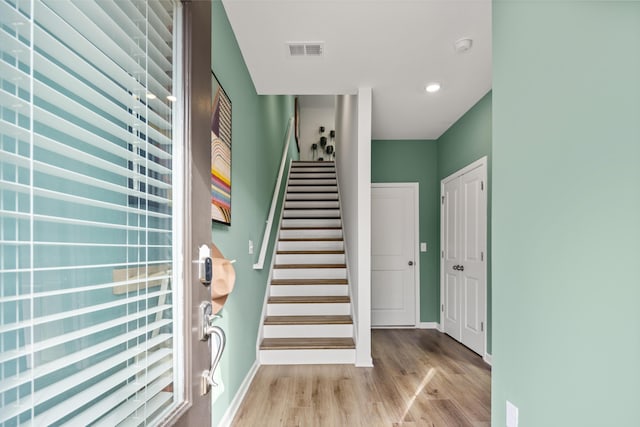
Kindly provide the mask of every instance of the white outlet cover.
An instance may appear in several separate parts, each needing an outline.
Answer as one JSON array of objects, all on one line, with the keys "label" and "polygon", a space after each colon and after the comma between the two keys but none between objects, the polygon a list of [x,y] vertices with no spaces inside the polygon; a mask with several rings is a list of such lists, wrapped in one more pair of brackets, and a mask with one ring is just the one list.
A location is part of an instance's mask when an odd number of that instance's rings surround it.
[{"label": "white outlet cover", "polygon": [[518,407],[517,407],[512,403],[510,401],[506,401],[506,427],[518,427]]},{"label": "white outlet cover", "polygon": [[427,243],[425,242],[421,242],[420,245],[420,251],[423,252],[427,252]]}]

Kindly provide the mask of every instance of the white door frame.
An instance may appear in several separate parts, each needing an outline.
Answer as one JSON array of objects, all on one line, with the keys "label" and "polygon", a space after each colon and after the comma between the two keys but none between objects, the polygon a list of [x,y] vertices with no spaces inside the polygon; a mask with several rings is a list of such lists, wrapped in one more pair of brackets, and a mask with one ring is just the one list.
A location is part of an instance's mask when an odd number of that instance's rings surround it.
[{"label": "white door frame", "polygon": [[[488,193],[487,170],[487,156],[484,156],[441,180],[440,187],[440,193],[441,201],[444,194],[444,186],[446,182],[459,177],[477,168],[484,166],[484,173],[483,180],[485,187],[485,196],[487,199],[485,206],[488,210]],[[444,333],[443,308],[445,303],[444,298],[444,229],[443,225],[444,213],[444,205],[440,202],[440,246],[441,250],[440,263],[440,305],[441,303],[439,331]],[[488,327],[487,318],[487,309],[488,287],[487,274],[488,270],[487,266],[488,262],[487,248],[488,234],[486,236],[483,247],[483,251],[486,257],[484,267],[485,290],[484,311],[484,352],[483,357],[486,361],[488,357],[487,348],[487,331]],[[486,219],[485,226],[488,230],[488,215],[485,215]]]},{"label": "white door frame", "polygon": [[[419,216],[419,182],[390,182],[386,183],[372,183],[371,188],[391,188],[395,187],[404,188],[409,188],[413,189],[415,210],[414,215],[414,232],[413,241],[414,283],[416,307],[415,308],[415,328],[420,327],[420,263],[419,240],[420,225]],[[400,329],[403,327],[393,326],[387,328]],[[375,329],[384,329],[388,327],[371,327]]]}]

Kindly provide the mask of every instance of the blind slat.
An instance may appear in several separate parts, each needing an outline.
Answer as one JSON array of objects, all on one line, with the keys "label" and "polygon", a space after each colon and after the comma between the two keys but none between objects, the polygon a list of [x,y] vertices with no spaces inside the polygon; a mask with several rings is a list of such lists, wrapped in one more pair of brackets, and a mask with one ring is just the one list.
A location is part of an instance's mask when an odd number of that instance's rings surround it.
[{"label": "blind slat", "polygon": [[[108,371],[114,367],[130,359],[135,358],[166,341],[172,336],[168,335],[161,336],[159,335],[124,351],[115,354],[115,355],[81,370],[72,375],[66,377],[62,380],[57,382],[34,393],[34,404],[39,405],[78,385],[90,380]],[[139,359],[136,363],[140,363]]]},{"label": "blind slat", "polygon": [[[83,390],[84,392],[76,394],[63,402],[35,417],[33,421],[34,425],[49,425],[57,421],[74,412],[76,408],[82,407],[84,405],[99,397],[107,391],[116,386],[130,377],[145,371],[147,365],[142,364],[138,365],[132,365],[96,384]],[[170,362],[165,362],[151,369],[147,372],[141,375],[141,383],[146,383],[149,377],[156,377],[170,370],[172,366]],[[172,353],[172,349],[161,349],[151,354],[145,361],[148,364],[153,364]],[[89,414],[85,411],[81,414],[70,421],[70,425],[79,425],[79,420],[89,420],[98,418],[95,413]],[[111,407],[113,403],[108,401],[121,394],[120,391],[116,393],[112,393],[105,399],[100,400],[95,406],[98,411],[105,406]],[[137,381],[129,384],[121,389],[127,390],[134,388],[140,388],[141,384]],[[122,397],[123,401],[129,395]]]},{"label": "blind slat", "polygon": [[100,332],[125,324],[131,321],[135,321],[144,317],[173,308],[172,306],[164,304],[145,311],[132,314],[118,318],[89,327],[42,341],[36,344],[29,344],[21,347],[15,350],[0,352],[0,363],[2,363],[22,357],[26,354],[43,350]]},{"label": "blind slat", "polygon": [[[36,28],[35,35],[41,50],[46,51],[49,56],[61,63],[72,72],[80,76],[92,85],[119,102],[123,105],[127,105],[131,107],[142,107],[145,105],[139,100],[135,100],[130,93],[135,92],[144,92],[143,86],[138,83],[133,81],[126,87],[121,84],[117,84],[114,78],[119,77],[125,77],[126,73],[120,68],[115,68],[125,76],[111,75],[111,78],[101,72],[97,72],[93,65],[82,60],[69,61],[64,59],[75,57],[75,53],[64,44],[40,28]],[[156,127],[163,130],[167,130],[171,129],[171,123],[165,116],[170,116],[171,108],[168,106],[157,111],[150,109],[144,109],[143,111],[146,115],[145,119]]]},{"label": "blind slat", "polygon": [[145,415],[154,413],[170,402],[173,396],[172,393],[162,391],[167,385],[171,384],[171,378],[164,376],[157,380],[148,387],[150,395],[155,396],[146,402],[142,400],[131,399],[114,409],[105,417],[96,423],[96,427],[100,426],[109,427],[116,425],[119,427],[136,427],[143,423],[146,417],[130,417],[130,415],[144,405]]},{"label": "blind slat", "polygon": [[[72,33],[78,33],[83,36],[94,46],[99,46],[109,59],[123,68],[131,75],[145,75],[147,78],[146,90],[154,94],[158,97],[164,99],[171,94],[167,88],[171,83],[171,79],[158,67],[152,61],[149,64],[153,73],[148,73],[140,64],[135,61],[134,57],[125,52],[113,39],[102,31],[98,31],[95,23],[91,22],[75,5],[69,2],[64,2],[56,0],[40,0],[47,5],[35,10],[37,17],[43,8],[48,8],[67,22],[74,22]],[[53,31],[52,23],[45,19],[38,18],[38,22],[48,30]],[[152,105],[160,104],[159,100],[158,102],[152,102]],[[42,4],[38,1],[37,5]]]},{"label": "blind slat", "polygon": [[[65,423],[65,426],[75,427],[85,419],[95,419],[108,413],[111,412],[112,408],[126,399],[140,389],[139,383],[131,383],[116,392],[111,394],[105,399]],[[141,382],[151,383],[157,379],[164,378],[164,388],[172,382],[171,376],[166,374],[170,371],[170,363],[164,363],[152,368],[140,377]]]}]

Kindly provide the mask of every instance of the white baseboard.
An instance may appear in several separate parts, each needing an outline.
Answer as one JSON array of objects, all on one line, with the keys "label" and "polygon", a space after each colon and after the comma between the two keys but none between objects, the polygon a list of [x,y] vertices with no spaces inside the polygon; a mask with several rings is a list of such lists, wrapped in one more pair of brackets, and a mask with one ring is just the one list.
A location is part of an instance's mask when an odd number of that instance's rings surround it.
[{"label": "white baseboard", "polygon": [[230,427],[240,406],[243,401],[248,390],[258,370],[259,366],[258,360],[256,360],[245,377],[239,388],[222,418],[217,427]]},{"label": "white baseboard", "polygon": [[483,358],[483,359],[488,365],[492,366],[492,355],[486,352]]},{"label": "white baseboard", "polygon": [[420,322],[418,326],[418,329],[435,329],[440,330],[440,324],[437,322]]}]

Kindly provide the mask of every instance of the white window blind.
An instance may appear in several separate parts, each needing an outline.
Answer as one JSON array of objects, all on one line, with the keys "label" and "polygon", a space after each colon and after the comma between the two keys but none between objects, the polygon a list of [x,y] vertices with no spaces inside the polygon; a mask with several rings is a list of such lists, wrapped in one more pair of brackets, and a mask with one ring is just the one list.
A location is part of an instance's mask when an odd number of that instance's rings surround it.
[{"label": "white window blind", "polygon": [[175,39],[177,6],[170,0],[0,0],[0,427],[24,425],[147,425],[156,423],[181,400],[177,368],[181,351],[173,335],[180,315],[174,283],[177,276],[180,235],[172,189],[181,171],[176,168],[180,144],[174,137],[176,99],[173,82],[179,73]]}]

